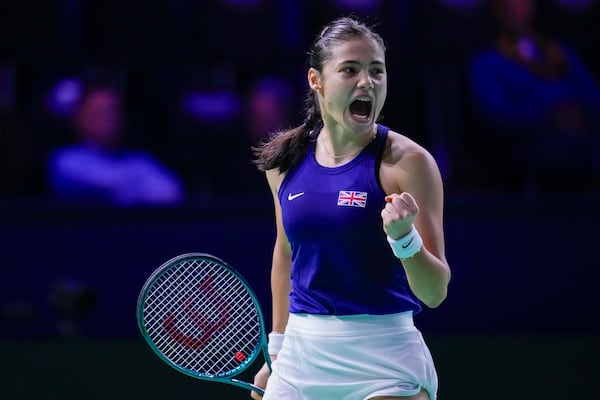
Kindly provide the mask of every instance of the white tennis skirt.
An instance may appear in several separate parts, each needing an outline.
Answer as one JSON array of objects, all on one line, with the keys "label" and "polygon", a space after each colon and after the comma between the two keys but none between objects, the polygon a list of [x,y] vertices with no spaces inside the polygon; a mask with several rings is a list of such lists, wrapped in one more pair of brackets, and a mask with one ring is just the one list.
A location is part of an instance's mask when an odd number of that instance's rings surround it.
[{"label": "white tennis skirt", "polygon": [[411,311],[392,315],[363,315],[341,316],[290,314],[281,351],[272,366],[273,370],[268,382],[264,400],[364,400],[377,396],[411,396],[420,392],[423,387],[428,393],[431,400],[436,400],[438,381],[437,375],[431,355],[419,330],[414,325]]}]

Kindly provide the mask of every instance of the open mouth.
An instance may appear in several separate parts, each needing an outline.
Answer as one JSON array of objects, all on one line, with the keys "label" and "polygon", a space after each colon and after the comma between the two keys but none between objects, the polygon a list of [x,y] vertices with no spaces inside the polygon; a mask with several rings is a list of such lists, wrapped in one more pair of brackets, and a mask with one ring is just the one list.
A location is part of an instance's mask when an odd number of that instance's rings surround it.
[{"label": "open mouth", "polygon": [[364,97],[358,98],[350,104],[349,109],[352,116],[355,120],[363,122],[368,120],[371,113],[372,107],[372,99]]}]

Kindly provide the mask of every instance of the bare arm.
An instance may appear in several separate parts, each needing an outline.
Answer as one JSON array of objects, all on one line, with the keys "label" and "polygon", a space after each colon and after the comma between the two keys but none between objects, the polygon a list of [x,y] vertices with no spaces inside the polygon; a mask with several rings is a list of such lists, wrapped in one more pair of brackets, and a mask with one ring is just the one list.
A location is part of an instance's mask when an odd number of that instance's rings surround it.
[{"label": "bare arm", "polygon": [[[289,295],[291,288],[290,282],[291,266],[291,249],[283,227],[281,208],[277,194],[279,186],[283,178],[277,170],[269,170],[266,174],[267,178],[273,197],[275,211],[276,225],[276,239],[273,251],[271,275],[272,315],[272,331],[284,334],[289,315]],[[254,382],[257,386],[265,388],[270,371],[265,363],[258,373],[254,376]],[[262,398],[258,393],[252,392],[251,397],[257,400]],[[277,358],[276,355],[271,355],[272,362]]]},{"label": "bare arm", "polygon": [[443,184],[437,164],[431,155],[419,146],[400,144],[400,156],[396,155],[389,158],[392,162],[382,165],[382,181],[389,190],[388,202],[382,212],[383,229],[391,239],[397,239],[408,233],[413,223],[423,240],[423,248],[412,257],[403,259],[402,263],[407,274],[408,281],[412,291],[423,303],[430,307],[438,307],[447,296],[447,290],[450,279],[450,268],[446,259],[443,226]]},{"label": "bare arm", "polygon": [[290,285],[291,263],[291,251],[289,243],[283,227],[281,208],[277,194],[279,186],[283,177],[276,170],[267,171],[267,177],[273,196],[275,208],[276,230],[276,239],[273,252],[271,275],[272,309],[272,331],[284,333],[289,314],[289,301]]}]

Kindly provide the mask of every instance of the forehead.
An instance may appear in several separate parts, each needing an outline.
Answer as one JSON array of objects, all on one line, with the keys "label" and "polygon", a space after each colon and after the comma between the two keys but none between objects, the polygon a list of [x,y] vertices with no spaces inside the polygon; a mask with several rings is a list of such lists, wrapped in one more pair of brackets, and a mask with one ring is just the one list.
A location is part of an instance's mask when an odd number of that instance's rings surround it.
[{"label": "forehead", "polygon": [[373,39],[368,37],[357,37],[341,43],[332,50],[330,59],[328,60],[335,64],[353,61],[364,63],[372,63],[374,62],[385,63],[385,53],[380,44]]}]

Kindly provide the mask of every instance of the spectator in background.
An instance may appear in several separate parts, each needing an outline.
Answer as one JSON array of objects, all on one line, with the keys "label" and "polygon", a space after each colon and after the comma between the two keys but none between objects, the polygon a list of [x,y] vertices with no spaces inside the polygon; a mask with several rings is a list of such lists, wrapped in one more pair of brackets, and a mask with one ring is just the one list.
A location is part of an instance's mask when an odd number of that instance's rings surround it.
[{"label": "spectator in background", "polygon": [[263,75],[255,78],[247,89],[244,98],[244,105],[241,130],[242,137],[240,143],[242,152],[239,157],[237,184],[249,192],[258,192],[269,193],[265,186],[266,181],[263,173],[260,173],[252,162],[254,156],[252,148],[270,137],[270,135],[286,127],[289,121],[293,120],[292,110],[296,110],[294,88],[285,80],[275,75]]},{"label": "spectator in background", "polygon": [[75,143],[57,148],[51,154],[48,161],[48,181],[52,194],[60,200],[127,206],[143,205],[160,206],[177,204],[184,200],[184,189],[177,175],[163,165],[151,154],[142,150],[135,150],[127,147],[122,95],[121,91],[114,86],[101,84],[89,87],[83,95],[80,103],[73,117],[73,123]]},{"label": "spectator in background", "polygon": [[294,102],[294,92],[293,87],[284,80],[277,77],[269,75],[257,78],[249,89],[246,99],[246,106],[245,113],[246,125],[245,129],[246,137],[251,146],[257,145],[261,140],[266,138],[271,134],[280,130],[293,118],[292,113]]},{"label": "spectator in background", "polygon": [[536,12],[534,0],[489,0],[488,5],[495,29],[492,45],[472,57],[470,68],[470,80],[474,105],[483,124],[496,138],[500,138],[512,153],[501,156],[505,161],[499,168],[512,168],[508,164],[511,156],[516,162],[515,167],[530,177],[529,182],[537,190],[588,189],[598,175],[600,164],[600,89],[596,80],[576,51],[562,40],[553,38],[537,29],[534,22]]}]

